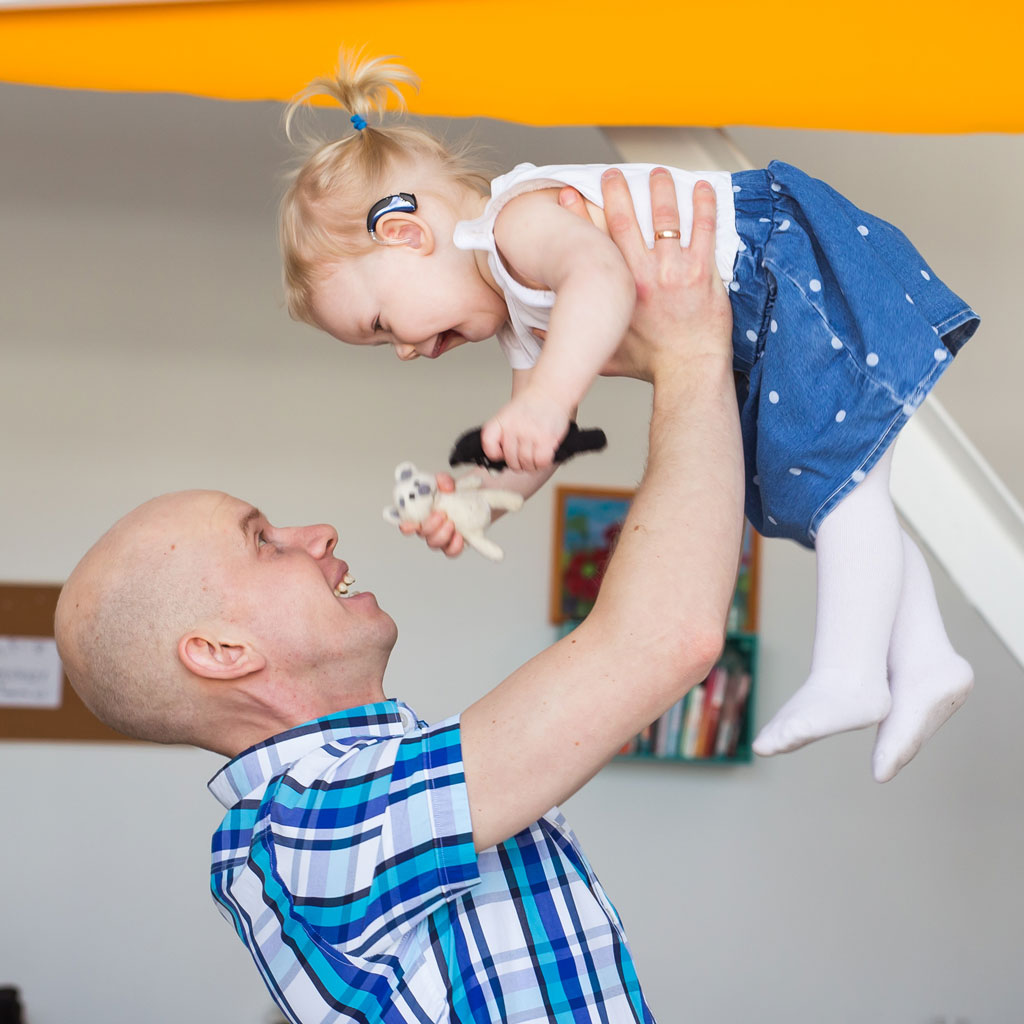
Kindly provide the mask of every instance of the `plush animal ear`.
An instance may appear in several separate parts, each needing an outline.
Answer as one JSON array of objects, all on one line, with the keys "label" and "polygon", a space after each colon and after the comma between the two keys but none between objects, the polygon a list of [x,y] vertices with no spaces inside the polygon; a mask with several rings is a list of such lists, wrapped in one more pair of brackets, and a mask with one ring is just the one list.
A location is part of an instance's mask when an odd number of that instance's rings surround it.
[{"label": "plush animal ear", "polygon": [[401,520],[397,509],[394,505],[383,509],[383,517],[385,521],[394,525],[398,525]]},{"label": "plush animal ear", "polygon": [[398,483],[409,479],[416,474],[417,470],[414,464],[410,462],[402,462],[396,468],[394,478]]},{"label": "plush animal ear", "polygon": [[382,244],[392,246],[404,246],[416,251],[423,256],[433,251],[435,243],[433,232],[425,220],[413,213],[397,211],[380,217],[374,228],[375,239]]}]

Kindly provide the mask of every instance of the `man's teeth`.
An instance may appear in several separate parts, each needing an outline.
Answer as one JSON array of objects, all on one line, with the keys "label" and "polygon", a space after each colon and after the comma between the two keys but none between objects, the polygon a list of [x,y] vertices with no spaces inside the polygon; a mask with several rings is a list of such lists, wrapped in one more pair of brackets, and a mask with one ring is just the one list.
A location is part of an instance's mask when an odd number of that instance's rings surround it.
[{"label": "man's teeth", "polygon": [[[350,574],[346,572],[339,583],[334,589],[334,593],[336,597],[349,596],[349,588],[354,582],[354,578]],[[357,591],[352,593],[358,593]]]}]

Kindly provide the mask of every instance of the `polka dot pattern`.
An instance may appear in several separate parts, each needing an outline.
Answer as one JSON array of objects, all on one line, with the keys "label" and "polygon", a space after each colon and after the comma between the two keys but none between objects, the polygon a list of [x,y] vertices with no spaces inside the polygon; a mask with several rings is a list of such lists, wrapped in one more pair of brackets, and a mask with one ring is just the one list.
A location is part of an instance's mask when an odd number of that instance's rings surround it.
[{"label": "polka dot pattern", "polygon": [[763,522],[767,535],[792,537],[805,543],[814,539],[814,524],[810,521],[864,480],[881,444],[909,420],[940,373],[954,358],[940,337],[949,327],[939,326],[929,348],[927,329],[942,318],[952,324],[958,307],[941,292],[945,286],[900,235],[784,165],[775,165],[755,191],[741,175],[743,198],[736,201],[737,228],[747,248],[734,271],[739,289],[726,285],[736,313],[737,355],[750,369],[750,388],[742,409],[744,436],[752,460],[747,467],[748,510],[755,525]]}]

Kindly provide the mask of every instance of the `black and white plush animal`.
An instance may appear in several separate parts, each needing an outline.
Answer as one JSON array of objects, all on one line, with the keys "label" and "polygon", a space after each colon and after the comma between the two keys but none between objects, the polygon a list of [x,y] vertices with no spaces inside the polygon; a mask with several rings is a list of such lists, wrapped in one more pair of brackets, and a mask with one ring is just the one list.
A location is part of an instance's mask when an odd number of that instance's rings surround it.
[{"label": "black and white plush animal", "polygon": [[[554,454],[554,461],[557,465],[578,454],[602,450],[606,447],[607,439],[603,430],[596,428],[580,429],[575,421],[570,421],[568,431]],[[492,460],[483,451],[480,427],[466,432],[458,438],[450,454],[449,462],[452,467],[471,463],[482,466],[494,472],[498,472],[507,468],[504,460]]]},{"label": "black and white plush animal", "polygon": [[438,492],[434,475],[420,472],[411,462],[403,462],[395,469],[394,505],[383,509],[384,520],[396,525],[402,522],[422,523],[435,508],[444,512],[468,544],[484,556],[495,561],[503,560],[504,552],[496,543],[485,536],[485,531],[490,524],[492,509],[515,511],[521,507],[524,497],[512,491],[482,488],[482,479],[478,476],[467,476],[456,480],[456,492]]}]

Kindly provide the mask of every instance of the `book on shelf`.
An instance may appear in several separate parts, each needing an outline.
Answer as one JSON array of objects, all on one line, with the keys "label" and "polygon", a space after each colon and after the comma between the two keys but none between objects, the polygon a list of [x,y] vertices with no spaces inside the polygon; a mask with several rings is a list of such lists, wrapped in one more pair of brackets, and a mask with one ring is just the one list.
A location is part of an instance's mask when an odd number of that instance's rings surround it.
[{"label": "book on shelf", "polygon": [[705,699],[705,684],[702,682],[689,691],[685,699],[685,709],[680,750],[680,754],[686,758],[695,758],[697,753],[701,721]]},{"label": "book on shelf", "polygon": [[713,756],[717,737],[720,716],[729,674],[723,665],[719,664],[714,667],[704,684],[705,696],[696,749],[696,756],[702,758]]},{"label": "book on shelf", "polygon": [[756,654],[756,637],[745,634],[731,636],[722,658],[706,678],[620,749],[619,756],[701,761],[735,759],[741,751],[746,752],[746,720],[748,716]]},{"label": "book on shelf", "polygon": [[751,680],[750,672],[731,673],[723,704],[714,751],[714,756],[725,757],[735,756],[741,730],[742,720],[750,690]]}]

